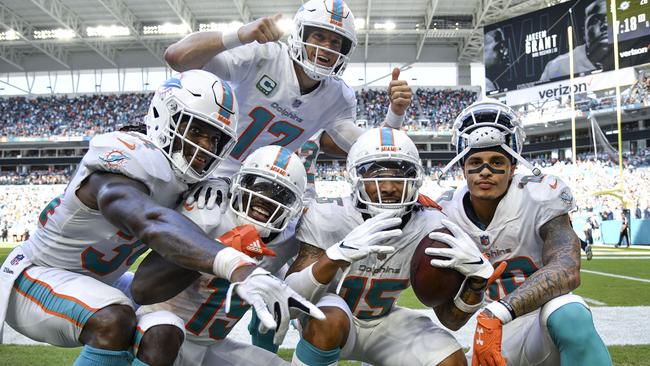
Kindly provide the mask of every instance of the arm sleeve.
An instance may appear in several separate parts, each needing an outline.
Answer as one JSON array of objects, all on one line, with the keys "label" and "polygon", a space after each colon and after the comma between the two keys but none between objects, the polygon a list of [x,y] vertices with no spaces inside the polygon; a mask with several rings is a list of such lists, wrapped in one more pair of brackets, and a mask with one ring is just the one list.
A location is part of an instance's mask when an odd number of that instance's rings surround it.
[{"label": "arm sleeve", "polygon": [[82,161],[82,165],[86,167],[89,172],[99,171],[120,174],[143,183],[148,188],[150,192],[154,192],[156,182],[169,182],[175,178],[171,167],[167,159],[160,150],[143,135],[135,133],[113,132],[94,137],[89,144],[89,149]]},{"label": "arm sleeve", "polygon": [[356,118],[356,97],[353,90],[343,83],[342,84],[342,101],[340,104],[344,106],[343,108],[339,110],[333,121],[325,130],[332,138],[337,145],[343,150],[348,151],[352,145],[363,132],[363,130],[355,124]]},{"label": "arm sleeve", "polygon": [[256,63],[258,42],[254,42],[225,51],[218,54],[205,64],[202,69],[210,72],[221,78],[234,83],[238,83],[242,81]]},{"label": "arm sleeve", "polygon": [[568,213],[576,208],[575,200],[570,188],[560,178],[550,175],[546,175],[541,183],[533,185],[529,184],[527,186],[531,198],[536,204],[535,220],[536,232],[538,232],[542,226],[554,218]]}]

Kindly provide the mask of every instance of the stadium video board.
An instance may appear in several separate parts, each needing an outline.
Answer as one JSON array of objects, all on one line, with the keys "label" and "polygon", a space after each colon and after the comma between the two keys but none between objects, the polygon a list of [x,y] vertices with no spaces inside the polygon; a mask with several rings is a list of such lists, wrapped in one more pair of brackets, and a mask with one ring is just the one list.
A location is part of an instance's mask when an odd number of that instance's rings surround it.
[{"label": "stadium video board", "polygon": [[[486,94],[492,94],[525,88],[549,82],[568,79],[570,74],[568,28],[572,26],[573,42],[574,76],[580,76],[602,71],[609,71],[614,69],[613,23],[609,0],[572,0],[560,4],[493,24],[484,27],[484,60],[486,80]],[[617,13],[619,45],[619,69],[650,62],[650,0],[625,0],[617,2]]]}]

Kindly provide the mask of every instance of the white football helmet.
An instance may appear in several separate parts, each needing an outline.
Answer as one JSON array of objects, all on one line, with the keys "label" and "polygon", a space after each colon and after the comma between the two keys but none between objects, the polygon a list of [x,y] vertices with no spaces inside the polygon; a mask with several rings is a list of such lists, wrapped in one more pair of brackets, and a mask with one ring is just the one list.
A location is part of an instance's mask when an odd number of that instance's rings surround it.
[{"label": "white football helmet", "polygon": [[306,173],[302,162],[298,156],[282,146],[271,145],[259,148],[250,154],[244,161],[238,173],[234,175],[230,191],[230,199],[229,208],[235,215],[240,224],[254,224],[261,237],[267,237],[273,232],[281,232],[286,228],[290,220],[301,213],[303,206],[303,196],[307,182]]},{"label": "white football helmet", "polygon": [[[409,212],[418,199],[418,191],[422,184],[423,178],[423,170],[417,148],[411,139],[402,131],[384,127],[368,130],[360,136],[350,149],[347,160],[347,177],[352,186],[352,193],[355,206],[360,211],[374,216],[385,211],[395,212],[395,216],[401,216]],[[376,192],[374,200],[368,190]]]},{"label": "white football helmet", "polygon": [[481,149],[493,147],[501,147],[514,159],[513,163],[518,161],[528,168],[536,175],[540,175],[541,171],[533,166],[520,155],[525,141],[526,136],[522,124],[512,109],[506,105],[494,100],[486,100],[474,103],[462,111],[454,122],[451,142],[456,148],[457,155],[442,169],[442,176],[456,163],[460,161],[468,154],[471,149]]},{"label": "white football helmet", "polygon": [[[306,74],[312,79],[319,80],[332,76],[341,76],[357,44],[354,17],[347,4],[341,0],[310,0],[301,6],[294,17],[293,27],[287,41],[291,58],[296,62],[301,65]],[[342,46],[339,52],[310,43],[306,43],[309,28],[321,28],[336,33],[342,37]],[[316,60],[324,50],[337,57],[336,62],[330,67],[319,65]],[[311,46],[317,50],[313,61],[309,59],[306,46]]]},{"label": "white football helmet", "polygon": [[230,153],[236,142],[236,134],[238,115],[238,105],[234,94],[230,86],[213,74],[202,70],[190,70],[174,76],[164,82],[154,95],[147,114],[144,119],[147,130],[147,135],[155,145],[159,147],[169,160],[178,178],[189,184],[195,183],[208,177],[219,165],[222,160]]}]

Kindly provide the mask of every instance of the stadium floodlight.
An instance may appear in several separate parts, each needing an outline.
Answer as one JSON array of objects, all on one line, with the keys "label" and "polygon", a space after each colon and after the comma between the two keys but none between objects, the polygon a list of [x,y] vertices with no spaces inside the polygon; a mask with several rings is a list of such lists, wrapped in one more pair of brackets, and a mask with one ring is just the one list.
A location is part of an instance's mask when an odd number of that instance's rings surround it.
[{"label": "stadium floodlight", "polygon": [[386,21],[385,23],[375,23],[374,25],[374,29],[382,30],[386,30],[390,31],[395,29],[396,27],[395,23],[390,21]]},{"label": "stadium floodlight", "polygon": [[35,30],[33,34],[34,39],[56,39],[67,40],[77,37],[74,31],[70,29],[57,28],[55,29],[49,29]]},{"label": "stadium floodlight", "polygon": [[361,18],[356,18],[354,21],[355,27],[357,30],[364,29],[365,29],[366,24],[365,23],[365,19]]},{"label": "stadium floodlight", "polygon": [[188,34],[191,30],[188,25],[183,23],[179,24],[167,23],[163,23],[165,24],[145,26],[143,28],[143,35],[153,35],[176,34]]},{"label": "stadium floodlight", "polygon": [[244,25],[239,21],[232,21],[227,23],[223,22],[213,23],[215,22],[207,23],[203,23],[199,24],[199,31],[216,31],[223,32],[229,30],[237,29]]},{"label": "stadium floodlight", "polygon": [[19,39],[20,35],[19,33],[11,29],[5,32],[0,32],[0,41],[11,41]]},{"label": "stadium floodlight", "polygon": [[122,36],[126,36],[130,35],[130,31],[127,27],[115,25],[109,25],[111,26],[106,26],[86,27],[86,33],[88,37],[105,37]]}]

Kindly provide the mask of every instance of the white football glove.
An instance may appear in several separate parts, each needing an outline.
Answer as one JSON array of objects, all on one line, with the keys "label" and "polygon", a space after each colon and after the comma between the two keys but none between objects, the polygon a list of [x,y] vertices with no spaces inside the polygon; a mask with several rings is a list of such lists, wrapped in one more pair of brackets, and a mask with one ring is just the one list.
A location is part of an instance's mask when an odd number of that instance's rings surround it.
[{"label": "white football glove", "polygon": [[395,248],[391,246],[374,245],[402,234],[401,229],[385,230],[392,227],[397,227],[402,223],[402,218],[392,217],[394,213],[388,212],[382,212],[376,216],[367,220],[353,230],[341,241],[328,248],[325,254],[332,260],[342,260],[351,263],[364,258],[373,253],[390,253],[394,252]]},{"label": "white football glove", "polygon": [[326,319],[324,313],[314,305],[295,292],[284,282],[261,268],[256,268],[243,282],[232,283],[228,290],[226,298],[226,312],[229,312],[233,289],[246,302],[254,308],[261,322],[260,329],[275,329],[274,344],[280,344],[284,338],[290,322],[290,309],[296,309],[310,316],[320,320]]},{"label": "white football glove", "polygon": [[230,179],[223,177],[219,177],[215,178],[211,178],[205,181],[196,184],[187,197],[185,203],[189,206],[196,202],[198,209],[206,209],[211,210],[218,206],[222,213],[225,212],[227,199],[230,183]]},{"label": "white football glove", "polygon": [[430,239],[440,241],[448,244],[451,248],[425,248],[425,254],[435,256],[441,256],[449,259],[431,259],[430,263],[432,267],[447,268],[451,268],[456,270],[465,276],[474,276],[486,279],[489,279],[494,270],[492,266],[487,259],[485,259],[470,236],[463,231],[459,226],[448,220],[442,220],[442,224],[453,234],[451,235],[440,232],[432,232],[428,235]]}]

